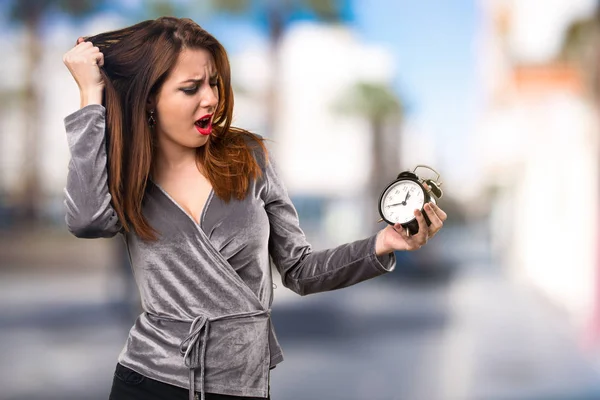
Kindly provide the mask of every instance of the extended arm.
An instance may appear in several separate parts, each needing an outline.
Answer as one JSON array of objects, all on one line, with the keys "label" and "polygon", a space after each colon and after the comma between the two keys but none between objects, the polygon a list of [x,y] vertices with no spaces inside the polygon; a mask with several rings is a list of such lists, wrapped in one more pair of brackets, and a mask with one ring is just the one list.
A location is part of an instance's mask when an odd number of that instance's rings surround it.
[{"label": "extended arm", "polygon": [[274,263],[282,277],[283,284],[298,294],[303,295],[343,288],[386,273],[393,270],[395,266],[395,257],[393,252],[377,256],[375,251],[377,234],[364,239],[322,251],[313,251],[299,225],[297,213],[282,182],[277,175],[271,159],[265,167],[265,176],[267,187],[265,198],[265,206],[270,222],[269,250]]}]

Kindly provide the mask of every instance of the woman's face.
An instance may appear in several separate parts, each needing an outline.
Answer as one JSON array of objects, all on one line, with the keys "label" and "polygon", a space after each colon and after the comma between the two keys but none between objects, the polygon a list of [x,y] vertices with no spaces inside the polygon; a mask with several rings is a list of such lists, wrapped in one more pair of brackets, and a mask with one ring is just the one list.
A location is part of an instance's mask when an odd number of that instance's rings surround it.
[{"label": "woman's face", "polygon": [[206,49],[184,49],[179,55],[175,66],[163,84],[156,97],[154,105],[156,122],[155,130],[159,146],[195,148],[202,146],[207,142],[212,130],[212,122],[218,102],[217,72],[212,55]]}]

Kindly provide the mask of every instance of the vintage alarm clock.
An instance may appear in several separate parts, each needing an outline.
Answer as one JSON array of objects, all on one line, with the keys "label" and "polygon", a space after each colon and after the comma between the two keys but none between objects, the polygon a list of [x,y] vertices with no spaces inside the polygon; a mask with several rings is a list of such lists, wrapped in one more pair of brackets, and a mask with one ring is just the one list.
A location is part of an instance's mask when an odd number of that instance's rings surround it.
[{"label": "vintage alarm clock", "polygon": [[[426,213],[423,209],[424,205],[428,202],[436,203],[442,197],[443,193],[440,187],[442,183],[440,180],[440,174],[431,167],[424,165],[418,165],[411,171],[404,171],[400,173],[394,181],[387,185],[381,194],[378,205],[381,218],[379,222],[384,221],[391,225],[399,223],[406,229],[408,234],[413,235],[417,233],[419,229],[418,222],[414,214],[415,209],[421,210],[428,226],[431,223]],[[421,179],[415,172],[420,168],[428,169],[437,175],[436,179]]]}]

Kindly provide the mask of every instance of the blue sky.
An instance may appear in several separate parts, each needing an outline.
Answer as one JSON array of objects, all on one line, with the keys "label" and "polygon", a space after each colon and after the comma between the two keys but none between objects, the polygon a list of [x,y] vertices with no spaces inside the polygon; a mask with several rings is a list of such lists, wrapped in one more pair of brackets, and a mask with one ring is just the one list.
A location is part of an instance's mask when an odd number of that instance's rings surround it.
[{"label": "blue sky", "polygon": [[[450,2],[429,0],[349,0],[349,23],[361,39],[368,43],[385,46],[391,53],[395,61],[397,72],[394,87],[408,107],[409,117],[434,137],[438,145],[440,162],[453,169],[468,168],[469,151],[467,147],[475,114],[477,88],[476,75],[476,56],[474,42],[478,21],[477,7],[474,0],[458,0]],[[249,40],[264,41],[256,21],[228,16],[217,17],[213,16],[200,23],[223,42],[230,52],[236,52],[241,45],[247,45]],[[238,40],[241,35],[245,41]]]},{"label": "blue sky", "polygon": [[456,103],[456,94],[469,92],[474,88],[475,58],[472,44],[475,34],[477,16],[473,1],[466,0],[443,2],[430,0],[412,1],[401,0],[387,1],[353,0],[355,13],[353,25],[366,41],[386,45],[394,56],[398,70],[397,89],[405,94],[409,103],[416,107],[415,112],[438,109],[449,101]]},{"label": "blue sky", "polygon": [[[394,57],[397,68],[397,80],[394,87],[410,106],[411,112],[420,114],[433,112],[437,115],[442,111],[456,106],[457,100],[463,104],[473,102],[472,96],[476,85],[475,78],[475,55],[472,43],[475,36],[477,17],[474,0],[459,0],[451,2],[443,2],[431,0],[410,1],[406,0],[350,0],[351,14],[349,23],[365,42],[380,45],[385,45]],[[231,54],[248,45],[248,40],[260,41],[264,40],[256,21],[244,17],[220,16],[212,15],[199,23],[221,40]]]},{"label": "blue sky", "polygon": [[353,0],[354,27],[366,41],[386,45],[393,54],[397,68],[396,89],[409,105],[410,116],[426,126],[431,131],[443,152],[439,152],[442,163],[452,164],[453,168],[466,167],[457,164],[458,160],[466,160],[470,151],[466,149],[475,113],[477,88],[476,56],[474,42],[479,17],[474,0],[441,1],[427,0],[414,1],[402,0],[374,1],[370,0]]}]

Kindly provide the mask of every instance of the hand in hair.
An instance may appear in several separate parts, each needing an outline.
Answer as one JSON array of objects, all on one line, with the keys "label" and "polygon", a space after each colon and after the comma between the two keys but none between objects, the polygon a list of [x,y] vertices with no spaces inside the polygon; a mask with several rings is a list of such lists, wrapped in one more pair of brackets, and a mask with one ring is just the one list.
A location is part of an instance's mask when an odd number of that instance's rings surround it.
[{"label": "hand in hair", "polygon": [[104,64],[104,55],[100,52],[99,48],[94,46],[91,42],[86,42],[83,38],[79,38],[76,46],[63,55],[63,61],[69,70],[76,82],[80,90],[81,98],[81,107],[90,104],[101,104],[104,85],[99,68]]}]

